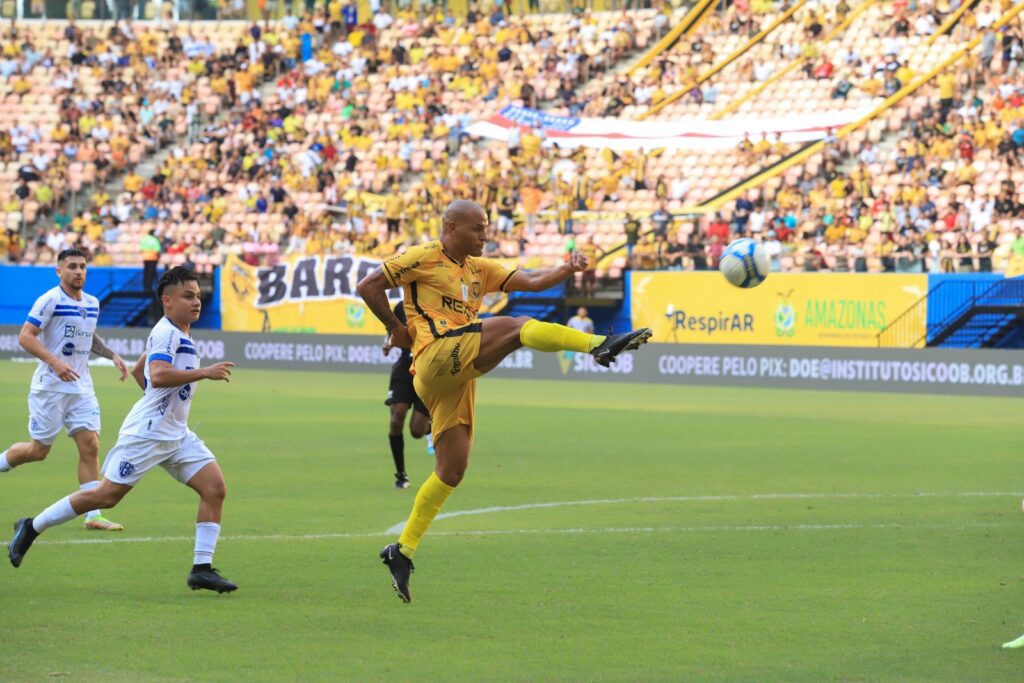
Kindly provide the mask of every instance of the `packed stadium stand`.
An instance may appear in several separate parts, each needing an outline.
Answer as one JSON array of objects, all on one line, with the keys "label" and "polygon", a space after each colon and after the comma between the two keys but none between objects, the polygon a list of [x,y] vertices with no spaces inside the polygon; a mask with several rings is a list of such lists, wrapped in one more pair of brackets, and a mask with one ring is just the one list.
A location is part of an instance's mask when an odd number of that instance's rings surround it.
[{"label": "packed stadium stand", "polygon": [[[268,21],[154,22],[14,21],[4,35],[0,65],[0,189],[1,253],[9,263],[49,263],[65,244],[86,247],[97,264],[138,266],[146,236],[159,239],[161,264],[189,263],[208,273],[233,253],[251,264],[274,264],[286,254],[358,253],[382,256],[438,233],[440,212],[452,198],[472,198],[490,209],[495,232],[486,252],[532,267],[559,261],[574,247],[592,255],[602,281],[615,282],[626,268],[713,268],[727,241],[745,233],[765,243],[775,270],[944,272],[1004,270],[1024,256],[1021,149],[1024,144],[1024,50],[1017,7],[1006,3],[780,2],[741,2],[596,11],[576,2],[569,13],[518,13],[501,4],[464,13],[384,7],[357,17],[330,7]],[[512,127],[500,140],[479,136],[473,124],[501,117],[509,106],[605,127],[608,143],[574,146],[539,126]],[[617,144],[615,131],[643,125],[730,131],[729,135],[697,135],[700,145],[651,138],[633,146]],[[814,120],[810,136],[784,123]]]}]

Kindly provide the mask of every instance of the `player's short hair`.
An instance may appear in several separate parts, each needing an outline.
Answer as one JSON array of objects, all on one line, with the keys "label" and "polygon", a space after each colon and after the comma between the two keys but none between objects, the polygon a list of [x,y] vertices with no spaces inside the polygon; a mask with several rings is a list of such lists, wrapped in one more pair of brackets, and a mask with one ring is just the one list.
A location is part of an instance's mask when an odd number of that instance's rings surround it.
[{"label": "player's short hair", "polygon": [[78,248],[70,248],[61,251],[58,255],[57,262],[60,263],[69,258],[76,257],[87,259],[86,254]]},{"label": "player's short hair", "polygon": [[161,298],[166,288],[172,286],[182,285],[190,281],[199,281],[194,271],[184,266],[176,266],[165,271],[159,281],[157,288],[157,297]]}]

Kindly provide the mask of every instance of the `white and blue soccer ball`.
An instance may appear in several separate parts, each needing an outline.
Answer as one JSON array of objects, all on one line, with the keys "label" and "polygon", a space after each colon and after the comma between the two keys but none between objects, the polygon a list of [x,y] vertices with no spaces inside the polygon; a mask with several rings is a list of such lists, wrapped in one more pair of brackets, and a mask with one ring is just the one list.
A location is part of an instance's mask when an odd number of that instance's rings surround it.
[{"label": "white and blue soccer ball", "polygon": [[750,238],[742,238],[733,241],[724,250],[720,260],[719,269],[729,283],[739,288],[753,288],[762,283],[768,275],[770,267],[770,261],[762,245]]}]

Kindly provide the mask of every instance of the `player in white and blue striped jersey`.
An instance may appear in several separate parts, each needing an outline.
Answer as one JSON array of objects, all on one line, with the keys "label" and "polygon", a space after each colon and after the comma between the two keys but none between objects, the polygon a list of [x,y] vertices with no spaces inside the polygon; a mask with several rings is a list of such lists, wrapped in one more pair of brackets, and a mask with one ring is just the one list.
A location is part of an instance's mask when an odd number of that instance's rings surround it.
[{"label": "player in white and blue striped jersey", "polygon": [[[94,390],[88,362],[91,353],[110,359],[121,373],[121,382],[128,376],[128,370],[122,359],[107,347],[95,331],[99,314],[99,300],[83,291],[86,279],[87,261],[84,253],[76,249],[67,249],[58,254],[57,273],[60,284],[36,299],[19,334],[19,344],[40,361],[32,379],[29,397],[29,441],[14,444],[0,454],[0,472],[6,472],[22,464],[45,460],[62,428],[75,441],[79,454],[78,478],[82,490],[99,486],[99,454],[100,409]],[[118,531],[124,527],[105,518],[98,508],[86,512],[85,524],[86,529]]]},{"label": "player in white and blue striped jersey", "polygon": [[202,379],[229,381],[233,363],[225,362],[202,368],[189,327],[198,319],[201,311],[200,287],[195,274],[187,268],[175,267],[165,272],[158,283],[157,294],[163,306],[164,316],[153,329],[148,339],[146,354],[138,360],[132,374],[144,392],[122,424],[117,443],[107,455],[103,468],[104,480],[94,489],[79,491],[58,501],[33,518],[24,518],[15,523],[15,533],[8,546],[9,558],[13,566],[18,567],[35,538],[47,528],[67,522],[91,507],[111,508],[117,505],[148,471],[158,465],[180,482],[195,490],[200,497],[193,565],[186,584],[194,590],[204,588],[222,593],[236,590],[237,586],[220,575],[212,566],[212,559],[219,535],[222,510],[226,487],[221,470],[214,456],[199,437],[188,428],[187,420],[197,384]]}]

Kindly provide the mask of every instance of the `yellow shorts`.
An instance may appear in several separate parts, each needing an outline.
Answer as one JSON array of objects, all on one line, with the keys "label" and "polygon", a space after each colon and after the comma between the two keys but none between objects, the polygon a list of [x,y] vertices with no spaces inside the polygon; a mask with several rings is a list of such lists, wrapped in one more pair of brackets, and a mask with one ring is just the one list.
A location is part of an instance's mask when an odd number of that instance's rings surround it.
[{"label": "yellow shorts", "polygon": [[474,366],[474,362],[479,354],[481,341],[480,323],[476,323],[460,329],[465,330],[462,334],[444,337],[435,340],[419,351],[414,360],[414,388],[429,410],[432,423],[432,432],[435,440],[448,429],[458,425],[468,425],[472,440],[473,433],[476,378],[482,374]]}]

